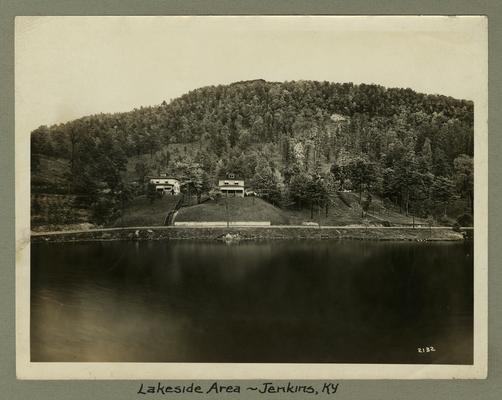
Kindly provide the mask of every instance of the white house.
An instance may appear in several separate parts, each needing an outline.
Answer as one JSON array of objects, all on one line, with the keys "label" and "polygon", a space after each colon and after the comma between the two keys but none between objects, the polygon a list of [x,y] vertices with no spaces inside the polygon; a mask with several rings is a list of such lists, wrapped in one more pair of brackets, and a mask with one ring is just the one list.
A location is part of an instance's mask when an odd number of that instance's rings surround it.
[{"label": "white house", "polygon": [[176,195],[180,193],[180,181],[174,178],[164,177],[154,177],[150,179],[150,183],[155,185],[155,190],[163,194],[169,194]]},{"label": "white house", "polygon": [[219,180],[218,186],[223,196],[244,197],[244,180],[236,179],[233,178],[233,175],[229,175],[229,178],[223,180]]}]

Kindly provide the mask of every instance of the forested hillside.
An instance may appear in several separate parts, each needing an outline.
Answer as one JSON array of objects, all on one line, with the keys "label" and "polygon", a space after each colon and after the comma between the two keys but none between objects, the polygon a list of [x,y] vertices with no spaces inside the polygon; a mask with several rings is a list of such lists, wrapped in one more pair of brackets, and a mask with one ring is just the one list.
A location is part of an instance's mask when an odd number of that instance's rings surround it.
[{"label": "forested hillside", "polygon": [[[360,85],[310,81],[274,82],[258,80],[196,89],[170,102],[122,113],[93,115],[50,127],[42,126],[31,133],[32,193],[56,193],[75,196],[104,220],[110,215],[121,211],[119,206],[143,190],[148,175],[164,172],[191,181],[195,194],[210,193],[218,179],[230,171],[246,179],[246,184],[271,203],[284,208],[322,208],[328,214],[333,197],[340,191],[351,190],[358,193],[362,210],[368,209],[374,194],[400,208],[403,213],[438,218],[472,213],[473,191],[473,102],[443,96],[419,94],[410,89],[389,89],[375,85]],[[57,163],[66,167],[54,173],[59,179],[50,179],[49,168]],[[105,200],[101,193],[108,193]]]}]

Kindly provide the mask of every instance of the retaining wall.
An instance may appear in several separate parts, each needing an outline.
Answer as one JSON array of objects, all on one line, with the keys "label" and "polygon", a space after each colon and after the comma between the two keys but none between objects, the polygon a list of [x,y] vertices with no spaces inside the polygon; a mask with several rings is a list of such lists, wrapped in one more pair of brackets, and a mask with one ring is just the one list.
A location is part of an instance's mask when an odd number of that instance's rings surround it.
[{"label": "retaining wall", "polygon": [[[184,227],[182,226],[191,227],[227,227],[227,222],[225,221],[216,221],[212,222],[202,221],[175,221],[174,226],[179,227]],[[232,221],[228,223],[229,227],[258,227],[271,226],[271,221]]]},{"label": "retaining wall", "polygon": [[163,240],[182,239],[215,240],[220,239],[228,233],[237,234],[243,240],[296,239],[345,239],[368,240],[397,240],[420,241],[450,241],[463,240],[465,235],[448,228],[424,229],[402,228],[387,229],[383,228],[325,228],[321,229],[313,227],[233,227],[228,228],[224,227],[177,227],[127,228],[74,232],[63,232],[31,235],[31,241],[36,242],[52,241],[61,242],[110,240]]}]

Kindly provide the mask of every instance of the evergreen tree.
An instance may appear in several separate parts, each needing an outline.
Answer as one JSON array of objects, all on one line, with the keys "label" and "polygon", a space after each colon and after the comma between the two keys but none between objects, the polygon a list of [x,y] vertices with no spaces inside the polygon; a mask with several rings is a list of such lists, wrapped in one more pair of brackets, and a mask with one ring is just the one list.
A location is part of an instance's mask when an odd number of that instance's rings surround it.
[{"label": "evergreen tree", "polygon": [[460,195],[467,199],[470,209],[471,214],[475,213],[474,212],[474,169],[473,158],[467,155],[463,154],[454,160],[454,170],[455,172],[454,179],[457,190]]},{"label": "evergreen tree", "polygon": [[444,216],[447,217],[447,208],[454,196],[454,192],[455,188],[453,181],[451,179],[439,176],[434,178],[433,184],[431,188],[431,197],[436,207],[440,207]]},{"label": "evergreen tree", "polygon": [[270,166],[268,162],[264,157],[260,157],[257,163],[254,176],[251,181],[251,184],[254,190],[262,197],[270,201],[272,204],[277,205],[281,203],[282,195],[277,178]]}]

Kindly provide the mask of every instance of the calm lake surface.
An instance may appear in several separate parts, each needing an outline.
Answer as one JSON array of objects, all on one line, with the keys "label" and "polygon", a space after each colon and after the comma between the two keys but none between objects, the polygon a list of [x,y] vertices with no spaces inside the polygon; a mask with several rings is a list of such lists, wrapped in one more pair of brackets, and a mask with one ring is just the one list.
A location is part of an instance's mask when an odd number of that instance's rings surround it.
[{"label": "calm lake surface", "polygon": [[[250,242],[229,245],[217,242],[181,241],[148,242],[33,243],[31,247],[32,270],[31,283],[31,361],[154,362],[279,362],[412,363],[472,364],[473,356],[473,251],[471,243],[427,243],[340,241],[284,241]],[[417,349],[433,346],[436,351],[421,353]]]}]

